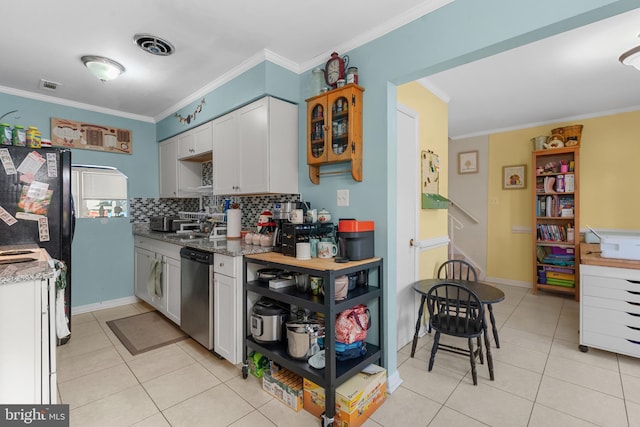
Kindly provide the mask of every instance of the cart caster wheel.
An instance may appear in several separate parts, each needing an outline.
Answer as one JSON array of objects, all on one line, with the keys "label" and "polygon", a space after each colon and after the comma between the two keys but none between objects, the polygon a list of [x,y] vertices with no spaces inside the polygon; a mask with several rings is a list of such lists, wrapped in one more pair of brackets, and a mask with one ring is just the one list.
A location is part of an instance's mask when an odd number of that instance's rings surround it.
[{"label": "cart caster wheel", "polygon": [[243,365],[242,370],[242,375],[243,379],[246,379],[248,376],[248,365]]},{"label": "cart caster wheel", "polygon": [[587,353],[589,349],[589,347],[584,345],[579,345],[579,350],[584,353]]},{"label": "cart caster wheel", "polygon": [[334,425],[334,418],[327,418],[324,412],[321,416],[320,419],[320,426],[323,427],[333,427]]}]

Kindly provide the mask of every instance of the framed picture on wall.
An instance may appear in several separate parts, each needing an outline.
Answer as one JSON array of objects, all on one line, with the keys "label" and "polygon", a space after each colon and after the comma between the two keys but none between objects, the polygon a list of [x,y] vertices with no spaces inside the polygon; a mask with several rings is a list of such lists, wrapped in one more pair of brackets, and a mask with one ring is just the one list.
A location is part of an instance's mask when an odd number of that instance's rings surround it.
[{"label": "framed picture on wall", "polygon": [[478,151],[462,152],[458,154],[458,174],[478,173]]},{"label": "framed picture on wall", "polygon": [[521,165],[503,166],[503,189],[526,189],[526,163]]}]

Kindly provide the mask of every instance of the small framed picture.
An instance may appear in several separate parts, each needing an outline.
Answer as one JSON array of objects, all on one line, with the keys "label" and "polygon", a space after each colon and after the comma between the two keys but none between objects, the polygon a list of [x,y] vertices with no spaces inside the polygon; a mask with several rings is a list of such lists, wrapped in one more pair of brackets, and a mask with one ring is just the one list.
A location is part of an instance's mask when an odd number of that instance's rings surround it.
[{"label": "small framed picture", "polygon": [[478,173],[478,151],[462,152],[458,154],[458,174]]},{"label": "small framed picture", "polygon": [[503,166],[503,189],[526,189],[526,163],[521,165]]}]

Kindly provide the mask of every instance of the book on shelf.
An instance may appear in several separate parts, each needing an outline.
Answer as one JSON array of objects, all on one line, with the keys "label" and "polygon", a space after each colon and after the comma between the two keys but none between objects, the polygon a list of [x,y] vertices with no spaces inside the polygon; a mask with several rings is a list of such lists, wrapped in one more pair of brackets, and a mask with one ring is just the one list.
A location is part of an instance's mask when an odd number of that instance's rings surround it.
[{"label": "book on shelf", "polygon": [[574,287],[575,285],[575,280],[569,280],[555,279],[547,277],[546,282],[547,284],[551,285],[567,287]]},{"label": "book on shelf", "polygon": [[567,242],[567,227],[555,224],[537,224],[536,229],[537,236],[537,240],[543,241],[560,242]]},{"label": "book on shelf", "polygon": [[575,282],[575,274],[573,273],[566,273],[551,271],[546,271],[546,276],[548,280],[549,278],[562,280],[573,281]]},{"label": "book on shelf", "polygon": [[575,175],[573,174],[566,174],[565,177],[565,192],[571,192],[571,193],[575,192]]}]

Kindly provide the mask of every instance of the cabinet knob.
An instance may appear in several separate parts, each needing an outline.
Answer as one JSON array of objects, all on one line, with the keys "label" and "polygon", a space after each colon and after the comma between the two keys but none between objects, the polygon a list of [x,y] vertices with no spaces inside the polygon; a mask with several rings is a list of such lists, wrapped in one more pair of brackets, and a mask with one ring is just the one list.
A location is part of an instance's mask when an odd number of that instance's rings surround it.
[{"label": "cabinet knob", "polygon": [[224,263],[222,261],[220,264],[219,262],[219,267],[224,267]]}]

